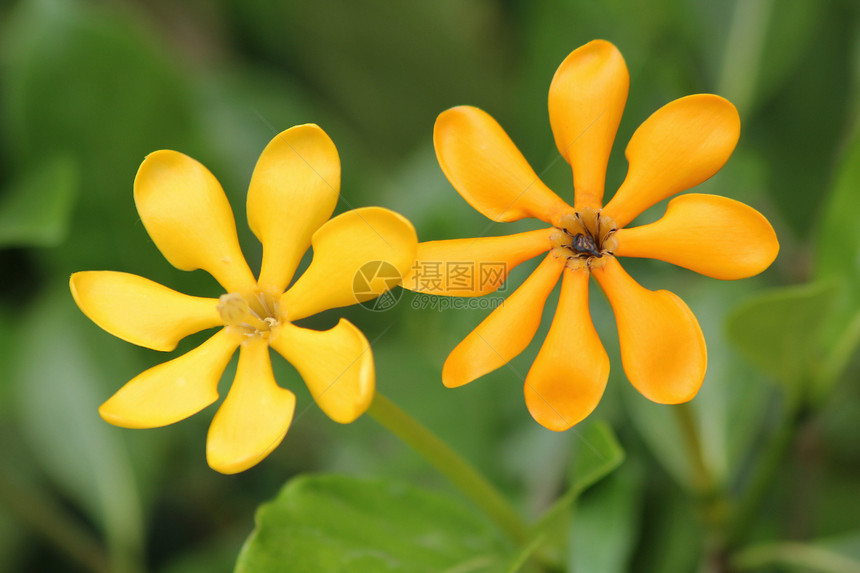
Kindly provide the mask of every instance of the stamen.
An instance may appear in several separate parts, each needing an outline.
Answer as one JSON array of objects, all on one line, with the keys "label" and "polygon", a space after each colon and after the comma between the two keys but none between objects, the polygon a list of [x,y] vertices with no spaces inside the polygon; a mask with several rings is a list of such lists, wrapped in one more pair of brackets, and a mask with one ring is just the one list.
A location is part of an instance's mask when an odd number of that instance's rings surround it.
[{"label": "stamen", "polygon": [[262,292],[258,292],[256,295],[257,300],[268,315],[271,316],[273,315],[272,309],[269,306],[267,297]]},{"label": "stamen", "polygon": [[260,293],[256,293],[251,300],[259,303],[259,307],[255,309],[246,297],[238,293],[230,293],[220,296],[217,308],[225,326],[236,328],[245,336],[267,336],[279,323],[277,316],[269,312],[265,303],[265,298],[261,297]]},{"label": "stamen", "polygon": [[579,211],[574,211],[564,215],[558,219],[556,230],[551,236],[552,252],[557,256],[565,258],[569,267],[578,269],[584,267],[588,269],[598,268],[604,264],[608,257],[613,256],[617,246],[617,241],[613,236],[617,229],[612,219],[603,215],[601,211],[590,208],[585,208]]}]

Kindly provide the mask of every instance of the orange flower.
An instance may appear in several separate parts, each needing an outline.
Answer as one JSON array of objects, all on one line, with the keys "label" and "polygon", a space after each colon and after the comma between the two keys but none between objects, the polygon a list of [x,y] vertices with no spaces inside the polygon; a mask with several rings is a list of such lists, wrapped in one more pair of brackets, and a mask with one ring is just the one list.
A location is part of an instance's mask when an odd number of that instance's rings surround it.
[{"label": "orange flower", "polygon": [[[447,387],[459,387],[504,365],[526,348],[536,332],[547,297],[563,274],[560,299],[550,330],[524,382],[525,401],[532,416],[549,430],[565,430],[584,419],[598,404],[608,379],[609,359],[592,324],[588,303],[588,276],[594,276],[607,296],[616,316],[624,372],[641,394],[658,403],[677,404],[694,398],[703,381],[707,362],[705,342],[697,320],[683,301],[671,292],[644,289],[622,269],[616,256],[657,258],[723,280],[750,277],[768,268],[780,249],[773,228],[759,212],[739,202],[715,195],[685,194],[670,201],[665,215],[655,223],[627,229],[627,225],[649,206],[707,180],[727,162],[739,138],[740,122],[735,106],[717,95],[699,94],[677,99],[655,112],[635,131],[625,152],[630,166],[625,181],[604,207],[603,200],[606,165],[628,94],[629,76],[622,56],[613,44],[598,39],[572,52],[557,70],[549,90],[549,114],[556,145],[573,170],[575,200],[572,207],[544,185],[498,123],[480,109],[464,106],[444,111],[435,122],[434,141],[439,164],[454,187],[476,209],[497,223],[535,217],[552,227],[507,236],[420,242],[416,262],[403,284],[413,290],[437,294],[479,296],[496,290],[514,266],[543,252],[549,252],[533,274],[450,353],[441,375]],[[421,280],[424,267],[461,263],[504,263],[502,276],[477,282],[466,292]]]},{"label": "orange flower", "polygon": [[[145,371],[126,384],[99,408],[100,415],[111,424],[132,428],[152,428],[174,423],[198,412],[218,400],[218,382],[237,347],[240,352],[235,380],[211,423],[207,440],[207,461],[212,468],[223,473],[236,473],[255,465],[279,445],[292,422],[296,395],[276,384],[271,367],[269,346],[296,367],[320,408],[336,422],[352,422],[369,408],[375,389],[374,361],[368,340],[352,323],[343,319],[327,332],[301,328],[292,322],[330,308],[335,308],[374,298],[394,286],[390,281],[374,281],[358,296],[353,289],[355,274],[366,264],[384,260],[403,273],[413,261],[417,240],[412,224],[397,213],[376,207],[351,210],[329,220],[339,198],[340,162],[334,143],[316,124],[294,126],[275,137],[264,150],[254,170],[247,197],[248,223],[264,247],[260,276],[256,280],[241,252],[231,207],[218,181],[202,164],[179,152],[164,150],[149,154],[139,169],[134,186],[135,203],[148,234],[171,264],[182,270],[204,269],[228,292],[217,299],[188,296],[136,275],[109,271],[78,272],[71,276],[70,287],[77,305],[95,323],[118,338],[152,349],[170,352],[184,336],[209,328],[221,327],[212,337],[186,354]],[[311,244],[314,255],[308,269],[288,288],[302,256]]]}]

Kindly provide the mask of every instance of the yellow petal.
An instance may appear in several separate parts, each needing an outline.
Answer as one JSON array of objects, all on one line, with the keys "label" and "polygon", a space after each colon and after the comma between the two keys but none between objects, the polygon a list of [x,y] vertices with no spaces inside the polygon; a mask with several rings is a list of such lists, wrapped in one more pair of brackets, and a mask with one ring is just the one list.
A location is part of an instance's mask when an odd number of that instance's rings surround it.
[{"label": "yellow petal", "polygon": [[469,204],[492,220],[501,222],[512,221],[527,217],[534,217],[551,224],[560,214],[573,210],[561,199],[545,186],[499,124],[489,115],[480,109],[468,106],[461,106],[444,111],[437,119],[434,131],[434,143],[439,164],[450,182]]},{"label": "yellow petal", "polygon": [[247,197],[247,214],[250,227],[263,245],[262,268],[258,283],[262,290],[279,295],[284,291],[303,255],[310,245],[312,234],[329,219],[337,203],[340,185],[340,162],[336,147],[324,131],[313,123],[293,127],[281,133],[271,141],[260,156],[253,173]]},{"label": "yellow petal", "polygon": [[70,288],[75,301],[84,314],[104,330],[128,342],[156,350],[165,351],[173,350],[181,339],[190,334],[222,324],[217,308],[218,300],[185,295],[142,277],[126,273],[107,271],[87,271],[73,274],[70,279]]},{"label": "yellow petal", "polygon": [[289,324],[282,326],[276,338],[270,342],[271,346],[289,361],[301,375],[318,405],[332,420],[341,423],[350,423],[366,411],[373,398],[375,386],[374,362],[370,345],[360,330],[347,320],[341,319],[335,327],[326,331],[318,331],[302,328]]},{"label": "yellow petal", "polygon": [[707,355],[704,337],[695,316],[681,299],[669,291],[651,291],[641,286],[624,271],[616,259],[610,258],[605,265],[592,271],[606,294],[614,311],[619,335],[623,368],[629,380],[645,397],[657,403],[674,404],[690,401],[697,393],[703,381],[707,365]]},{"label": "yellow petal", "polygon": [[258,337],[247,339],[241,346],[236,376],[228,394],[212,421],[207,438],[207,460],[211,468],[225,474],[234,474],[245,470],[257,464],[279,445],[291,424],[295,407],[295,397],[293,393],[278,386],[273,376],[267,341]]},{"label": "yellow petal", "polygon": [[445,387],[457,387],[466,384],[506,364],[526,348],[536,333],[547,297],[557,283],[566,261],[549,254],[529,278],[471,332],[449,355],[443,367],[442,378]]},{"label": "yellow petal", "polygon": [[740,132],[740,120],[736,109],[729,101],[711,94],[698,94],[681,98],[669,103],[650,116],[634,133],[626,150],[629,167],[626,179],[604,210],[621,228],[650,206],[675,194],[699,184],[711,177],[725,164],[736,146]]},{"label": "yellow petal", "polygon": [[503,236],[419,242],[415,261],[403,280],[403,287],[414,291],[438,295],[465,296],[480,296],[497,290],[507,278],[509,272],[520,263],[548,250],[551,246],[549,236],[553,229],[539,229],[539,230]]},{"label": "yellow petal", "polygon": [[675,264],[718,279],[731,280],[753,276],[765,270],[774,260],[779,250],[779,245],[775,232],[765,217],[754,209],[740,202],[725,197],[703,194],[684,194],[670,201],[665,215],[655,223],[633,228],[620,229],[616,236],[618,243],[615,253],[619,256],[655,258]]},{"label": "yellow petal", "polygon": [[549,333],[527,376],[524,388],[526,404],[533,418],[546,428],[557,431],[566,430],[581,421],[593,411],[602,397],[609,376],[609,358],[593,326],[588,305],[588,292],[589,272],[585,268],[576,270],[565,269],[559,303]]},{"label": "yellow petal", "polygon": [[327,309],[350,305],[372,299],[400,284],[403,275],[407,273],[414,260],[417,242],[415,230],[409,221],[395,212],[380,207],[368,207],[348,211],[330,220],[312,236],[313,258],[307,270],[281,298],[281,307],[289,320],[296,320]]},{"label": "yellow petal", "polygon": [[606,169],[611,149],[628,95],[629,75],[623,57],[614,45],[602,40],[595,40],[572,52],[563,62],[554,75],[549,92],[549,116],[556,144],[561,154],[572,167],[575,187],[575,206],[577,210],[588,207],[598,209],[602,206]]},{"label": "yellow petal", "polygon": [[103,419],[114,425],[130,428],[152,428],[171,424],[193,415],[217,400],[218,396],[217,386],[223,372],[242,338],[224,328],[200,346],[179,357],[143,372],[125,385],[98,409]]},{"label": "yellow petal", "polygon": [[162,150],[148,155],[138,170],[134,185],[135,202],[145,228],[158,248],[171,264],[182,270],[203,269],[210,273],[229,292],[247,292],[255,288],[256,282],[240,250],[232,209],[219,183],[207,169],[194,159],[176,151]]}]

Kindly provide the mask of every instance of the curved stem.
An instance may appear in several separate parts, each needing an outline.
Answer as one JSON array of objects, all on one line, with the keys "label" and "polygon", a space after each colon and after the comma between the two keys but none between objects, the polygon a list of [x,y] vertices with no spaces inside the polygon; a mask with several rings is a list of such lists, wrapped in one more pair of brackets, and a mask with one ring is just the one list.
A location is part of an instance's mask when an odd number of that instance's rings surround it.
[{"label": "curved stem", "polygon": [[387,398],[377,392],[368,412],[375,420],[411,447],[442,474],[500,527],[508,536],[519,544],[525,542],[528,537],[528,528],[518,513],[488,480],[456,452],[429,430]]},{"label": "curved stem", "polygon": [[[707,463],[698,425],[692,405],[687,402],[672,407],[684,441],[692,469],[692,488],[695,492],[701,517],[707,534],[708,556],[709,563],[721,564],[725,545],[723,528],[726,520],[728,503],[724,494]],[[712,570],[723,571],[722,565],[713,565]]]},{"label": "curved stem", "polygon": [[789,405],[788,410],[782,418],[778,427],[753,474],[737,506],[728,529],[727,540],[727,547],[733,547],[740,543],[752,524],[752,520],[769,490],[774,479],[794,439],[802,414],[800,408]]},{"label": "curved stem", "polygon": [[733,566],[739,570],[758,570],[769,565],[787,565],[801,567],[807,567],[816,571],[831,573],[847,573],[856,572],[860,566],[860,562],[856,560],[821,547],[797,542],[776,542],[756,546],[746,549],[737,554],[732,560]]},{"label": "curved stem", "polygon": [[716,489],[715,481],[705,461],[704,450],[700,437],[700,433],[692,407],[688,402],[676,405],[672,409],[678,422],[692,468],[693,474],[693,488],[699,495],[708,496],[713,494]]},{"label": "curved stem", "polygon": [[824,358],[821,368],[812,386],[814,393],[812,397],[813,401],[820,404],[833,388],[847,368],[860,342],[860,310],[851,319]]}]

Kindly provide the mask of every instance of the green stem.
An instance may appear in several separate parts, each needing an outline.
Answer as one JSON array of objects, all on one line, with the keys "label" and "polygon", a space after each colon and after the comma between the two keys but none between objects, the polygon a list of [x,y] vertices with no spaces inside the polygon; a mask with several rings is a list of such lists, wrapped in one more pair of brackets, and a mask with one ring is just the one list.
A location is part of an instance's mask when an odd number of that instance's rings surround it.
[{"label": "green stem", "polygon": [[391,401],[377,392],[368,412],[375,420],[411,447],[433,466],[484,512],[508,535],[520,545],[528,539],[528,528],[518,513],[488,480],[443,441]]},{"label": "green stem", "polygon": [[692,470],[692,488],[695,493],[701,517],[707,537],[708,553],[708,560],[717,563],[721,561],[725,546],[724,537],[724,526],[726,519],[728,503],[723,492],[708,466],[693,406],[689,403],[681,403],[672,408],[681,431]]},{"label": "green stem", "polygon": [[794,542],[777,542],[757,546],[745,549],[732,558],[732,565],[739,570],[757,570],[772,565],[785,565],[829,573],[849,573],[856,572],[860,566],[859,561],[814,545]]},{"label": "green stem", "polygon": [[35,531],[39,533],[67,554],[83,567],[95,573],[109,573],[110,569],[108,555],[100,543],[56,504],[36,490],[33,486],[28,485],[8,474],[4,468],[0,466],[0,501],[10,510]]},{"label": "green stem", "polygon": [[788,405],[777,429],[760,460],[759,464],[754,469],[749,483],[736,507],[734,514],[728,528],[727,540],[727,547],[735,547],[743,540],[752,524],[753,519],[770,488],[773,481],[794,439],[802,414],[800,408],[794,405]]},{"label": "green stem", "polygon": [[693,408],[689,403],[676,404],[672,409],[678,422],[692,468],[693,476],[693,487],[697,494],[704,497],[712,496],[716,489],[715,481],[707,465]]},{"label": "green stem", "polygon": [[818,404],[828,395],[830,391],[844,373],[850,362],[860,342],[860,312],[857,312],[848,323],[829,352],[825,355],[821,369],[815,379],[816,384],[812,385],[814,394],[812,397]]}]

